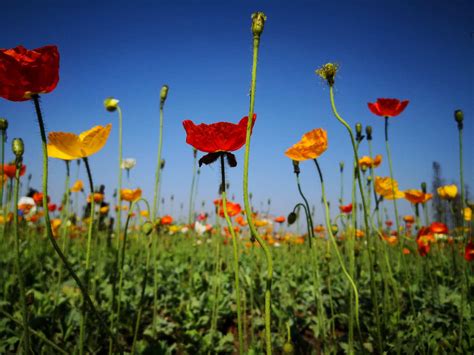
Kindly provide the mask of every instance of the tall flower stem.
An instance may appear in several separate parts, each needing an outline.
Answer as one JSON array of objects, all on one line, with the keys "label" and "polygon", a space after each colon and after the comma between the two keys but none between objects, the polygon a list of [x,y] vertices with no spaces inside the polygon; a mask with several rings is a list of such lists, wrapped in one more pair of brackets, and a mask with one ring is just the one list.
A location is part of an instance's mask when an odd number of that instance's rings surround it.
[{"label": "tall flower stem", "polygon": [[[47,236],[51,243],[55,251],[70,274],[75,281],[81,292],[86,303],[94,314],[99,322],[101,327],[115,343],[115,338],[98,311],[90,297],[86,288],[77,275],[59,247],[52,233],[51,223],[49,214],[47,197],[48,193],[48,161],[47,142],[45,128],[38,95],[33,95],[32,97],[40,130],[42,144],[43,162],[43,177],[42,181],[43,201],[43,206],[45,226]],[[115,344],[119,350],[122,347],[117,343]]]},{"label": "tall flower stem", "polygon": [[[364,213],[364,225],[369,242],[371,240],[370,235],[370,228],[368,220],[368,214],[364,191],[361,180],[359,167],[357,163],[359,160],[356,142],[351,128],[343,118],[338,113],[335,105],[333,85],[330,85],[330,96],[331,106],[334,114],[337,119],[348,131],[353,149],[355,163],[355,175],[357,180]],[[374,267],[372,251],[369,243],[369,248],[367,248],[369,263],[369,267],[371,291],[371,295],[374,311],[377,329],[377,342],[380,352],[382,352],[382,340],[380,320],[376,287],[375,282]],[[357,321],[357,325],[359,328],[358,315],[356,315]]]},{"label": "tall flower stem", "polygon": [[[377,224],[379,229],[382,229],[382,222],[380,214],[380,209],[379,211],[377,200],[378,202],[377,194],[375,190],[375,175],[374,168],[372,165],[370,168],[370,174],[372,181],[371,185],[372,187],[374,197],[374,201],[376,208],[377,220]],[[369,157],[373,160],[373,153],[371,140],[372,139],[368,140],[369,153]]]},{"label": "tall flower stem", "polygon": [[397,234],[401,233],[400,232],[399,217],[396,199],[395,196],[394,176],[393,172],[393,168],[390,150],[388,132],[388,126],[389,124],[388,117],[385,117],[385,140],[387,155],[388,160],[389,164],[390,177],[392,181],[392,193],[394,197],[393,199],[393,203],[395,215],[395,221],[397,229]]},{"label": "tall flower stem", "polygon": [[309,245],[311,249],[312,244],[312,240],[314,236],[313,233],[314,233],[314,229],[312,217],[311,217],[309,204],[305,196],[302,191],[300,184],[299,174],[296,174],[297,186],[301,197],[303,198],[304,202],[306,216],[307,220],[308,227],[308,231]]},{"label": "tall flower stem", "polygon": [[[87,241],[86,252],[85,277],[85,283],[86,291],[89,287],[90,260],[91,248],[91,244],[94,225],[95,208],[95,204],[94,187],[91,172],[87,156],[83,159],[86,169],[88,177],[90,188],[90,219],[88,229]],[[83,354],[84,350],[85,325],[87,320],[87,314],[84,307],[81,320],[80,327],[80,354]]]},{"label": "tall flower stem", "polygon": [[194,218],[193,219],[194,212],[194,198],[193,200],[195,187],[197,166],[197,150],[193,149],[193,158],[194,156],[193,165],[193,170],[191,186],[189,202],[189,204],[188,225],[192,225]]},{"label": "tall flower stem", "polygon": [[465,188],[464,184],[463,163],[463,128],[462,124],[458,124],[459,138],[459,157],[460,165],[459,169],[460,177],[461,202],[462,220],[462,235],[465,236],[465,243],[467,243],[467,239],[468,235],[465,231],[465,226],[466,222],[464,217],[465,201]]},{"label": "tall flower stem", "polygon": [[1,158],[0,179],[0,205],[3,211],[3,204],[5,176],[4,175],[5,151],[4,153],[4,151],[6,139],[6,131],[5,129],[1,129],[1,140],[0,144],[1,154]]},{"label": "tall flower stem", "polygon": [[[246,216],[252,237],[256,238],[263,250],[266,258],[267,268],[265,298],[265,327],[266,349],[267,355],[272,354],[271,335],[271,292],[273,273],[273,262],[271,252],[268,246],[259,235],[256,229],[253,221],[252,210],[249,200],[248,182],[249,162],[249,157],[252,125],[254,113],[256,82],[256,78],[258,58],[258,53],[260,41],[260,35],[263,30],[263,25],[261,25],[261,30],[259,34],[258,29],[253,31],[253,56],[252,73],[249,111],[246,134],[246,138],[244,162],[243,185],[243,197]],[[253,13],[254,23],[259,20],[264,23],[265,16],[263,13]]]},{"label": "tall flower stem", "polygon": [[18,217],[18,210],[17,206],[19,197],[20,171],[22,164],[22,157],[17,157],[16,160],[15,185],[14,190],[14,202],[15,206],[14,211],[14,225],[15,247],[15,257],[16,266],[18,277],[18,281],[20,292],[20,300],[22,308],[23,324],[24,332],[23,334],[25,353],[31,353],[30,342],[30,337],[28,315],[28,310],[26,300],[26,293],[24,279],[23,274],[21,269],[20,252],[20,239],[18,227],[19,218]]},{"label": "tall flower stem", "polygon": [[157,217],[159,197],[160,191],[160,185],[162,158],[163,133],[164,111],[163,113],[164,105],[164,101],[160,103],[160,112],[159,117],[160,115],[159,132],[158,144],[157,161],[157,165],[155,175],[154,198],[153,200],[151,220],[154,221]]},{"label": "tall flower stem", "polygon": [[227,223],[228,228],[232,238],[233,247],[234,269],[234,284],[236,296],[237,310],[238,331],[239,345],[239,353],[243,354],[244,350],[243,337],[242,323],[241,306],[241,298],[239,284],[239,257],[237,239],[235,232],[233,228],[232,222],[228,214],[227,207],[226,185],[225,176],[225,167],[224,156],[223,153],[220,157],[221,167],[221,187],[222,207],[225,219]]},{"label": "tall flower stem", "polygon": [[[336,240],[332,231],[329,211],[329,207],[327,201],[325,193],[325,186],[322,173],[317,160],[314,159],[319,177],[321,185],[322,194],[323,202],[325,209],[325,216],[326,226],[332,243],[338,259],[342,270],[345,276],[349,282],[353,291],[355,300],[355,316],[356,324],[358,329],[360,328],[359,324],[359,296],[356,284],[346,269],[344,261],[340,253]],[[349,349],[353,349],[353,344],[351,344]]]}]

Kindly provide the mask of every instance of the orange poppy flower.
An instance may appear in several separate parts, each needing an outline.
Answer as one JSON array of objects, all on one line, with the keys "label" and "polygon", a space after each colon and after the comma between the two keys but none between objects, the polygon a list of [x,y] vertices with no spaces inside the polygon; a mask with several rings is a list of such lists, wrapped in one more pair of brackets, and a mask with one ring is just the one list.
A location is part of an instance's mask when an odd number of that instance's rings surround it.
[{"label": "orange poppy flower", "polygon": [[381,164],[382,160],[382,156],[380,155],[376,155],[374,159],[368,156],[364,156],[360,158],[358,163],[361,168],[373,168],[377,167]]},{"label": "orange poppy flower", "polygon": [[350,204],[342,206],[339,206],[339,208],[342,214],[343,213],[348,214],[352,212],[353,206],[351,202]]},{"label": "orange poppy flower", "polygon": [[357,229],[355,235],[357,238],[361,238],[365,236],[365,235],[364,231],[363,231],[359,229]]},{"label": "orange poppy flower", "polygon": [[[32,197],[36,204],[36,205],[41,206],[43,202],[43,193],[39,192],[35,192]],[[50,198],[48,195],[47,199],[48,203],[50,202]]]},{"label": "orange poppy flower", "polygon": [[142,192],[143,191],[139,188],[138,188],[134,190],[132,189],[121,189],[120,195],[121,193],[121,199],[128,202],[132,202],[137,200],[141,198]]},{"label": "orange poppy flower", "polygon": [[326,151],[328,146],[327,133],[323,128],[318,128],[306,133],[302,136],[301,140],[285,151],[285,155],[291,159],[297,161],[302,161],[310,159],[316,159]]},{"label": "orange poppy flower", "polygon": [[432,222],[429,228],[432,233],[439,234],[447,234],[448,232],[448,228],[444,223],[438,222]]},{"label": "orange poppy flower", "polygon": [[[95,193],[93,194],[94,202],[97,203],[101,203],[103,200],[104,199],[104,195],[100,193]],[[91,203],[91,195],[88,195],[87,198],[87,202],[90,203]]]},{"label": "orange poppy flower", "polygon": [[246,220],[244,219],[242,215],[238,215],[235,220],[237,224],[238,223],[241,226],[246,226],[247,224]]},{"label": "orange poppy flower", "polygon": [[404,255],[409,255],[411,253],[409,249],[407,248],[403,248],[402,252],[403,252]]},{"label": "orange poppy flower", "polygon": [[293,243],[296,244],[300,245],[304,244],[305,240],[304,241],[304,237],[300,237],[302,236],[298,237],[297,237],[293,239]]},{"label": "orange poppy flower", "polygon": [[[233,217],[240,213],[242,210],[240,204],[231,202],[232,201],[227,201],[226,206],[229,217]],[[219,214],[221,217],[225,217],[224,215],[222,199],[218,199],[214,201],[214,205],[218,206]]]},{"label": "orange poppy flower", "polygon": [[407,215],[403,217],[404,222],[408,224],[410,224],[414,223],[415,219],[414,216],[410,215]]},{"label": "orange poppy flower", "polygon": [[101,214],[105,214],[109,211],[109,207],[108,205],[106,206],[101,207],[99,211],[100,211]]},{"label": "orange poppy flower", "polygon": [[160,223],[162,225],[169,225],[173,223],[173,219],[170,215],[166,215],[162,217],[161,216]]},{"label": "orange poppy flower", "polygon": [[314,228],[315,233],[316,232],[317,233],[321,233],[325,232],[325,227],[321,224],[320,224],[318,225]]},{"label": "orange poppy flower", "polygon": [[73,185],[70,190],[70,191],[75,193],[83,190],[84,185],[82,180],[77,180]]},{"label": "orange poppy flower", "polygon": [[149,217],[149,213],[148,210],[142,210],[141,212],[140,210],[140,215],[145,218],[148,218]]},{"label": "orange poppy flower", "polygon": [[424,193],[423,191],[414,189],[404,190],[404,196],[406,200],[413,204],[424,203],[428,201],[432,198],[432,194]]},{"label": "orange poppy flower", "polygon": [[287,219],[283,216],[279,216],[275,218],[274,217],[274,221],[277,223],[281,223],[280,224],[285,222],[286,220]]}]

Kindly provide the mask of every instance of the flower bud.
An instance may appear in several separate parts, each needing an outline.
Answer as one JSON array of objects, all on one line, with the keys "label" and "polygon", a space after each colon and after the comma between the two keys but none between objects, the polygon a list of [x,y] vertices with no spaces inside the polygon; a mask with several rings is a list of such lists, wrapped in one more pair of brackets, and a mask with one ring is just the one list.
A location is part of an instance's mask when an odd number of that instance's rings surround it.
[{"label": "flower bud", "polygon": [[267,18],[265,14],[262,12],[256,12],[251,15],[252,23],[252,27],[251,27],[253,35],[259,37],[262,33],[264,29],[265,22]]},{"label": "flower bud", "polygon": [[338,235],[337,234],[339,230],[338,225],[336,224],[332,224],[331,227],[332,232],[334,235]]},{"label": "flower bud", "polygon": [[292,225],[294,222],[295,224],[295,222],[297,218],[297,214],[294,212],[292,212],[288,215],[287,220],[288,225]]},{"label": "flower bud", "polygon": [[301,174],[300,173],[299,162],[295,160],[293,160],[292,163],[293,163],[294,173],[297,175]]},{"label": "flower bud", "polygon": [[165,166],[165,159],[163,159],[161,160],[160,169],[162,169],[163,170]]},{"label": "flower bud", "polygon": [[340,167],[340,172],[342,173],[344,169],[344,163],[342,160],[339,165]]},{"label": "flower bud", "polygon": [[286,342],[283,346],[283,353],[286,354],[294,354],[294,349],[293,345],[289,342]]},{"label": "flower bud", "polygon": [[366,126],[365,133],[366,131],[367,140],[370,140],[368,141],[372,140],[372,126],[368,125],[370,126]]},{"label": "flower bud", "polygon": [[24,152],[24,144],[22,139],[20,138],[14,138],[12,142],[12,150],[16,157],[16,158],[20,158],[23,156]]},{"label": "flower bud", "polygon": [[197,151],[194,147],[193,149],[193,157],[196,158],[197,156]]},{"label": "flower bud", "polygon": [[463,128],[463,125],[464,115],[462,110],[458,109],[459,110],[455,110],[454,115],[455,119],[458,124],[458,128],[461,129]]},{"label": "flower bud", "polygon": [[167,98],[169,88],[168,85],[163,85],[160,92],[160,103],[162,106],[165,102]]},{"label": "flower bud", "polygon": [[6,131],[8,127],[8,120],[5,118],[0,118],[0,131]]},{"label": "flower bud", "polygon": [[114,112],[118,107],[119,100],[116,99],[112,97],[109,97],[104,100],[104,105],[107,111],[112,112]]},{"label": "flower bud", "polygon": [[426,182],[422,182],[421,185],[422,192],[425,193],[427,192],[427,186]]},{"label": "flower bud", "polygon": [[146,235],[150,235],[153,230],[153,224],[151,222],[147,221],[148,222],[143,223],[141,227],[141,231]]}]

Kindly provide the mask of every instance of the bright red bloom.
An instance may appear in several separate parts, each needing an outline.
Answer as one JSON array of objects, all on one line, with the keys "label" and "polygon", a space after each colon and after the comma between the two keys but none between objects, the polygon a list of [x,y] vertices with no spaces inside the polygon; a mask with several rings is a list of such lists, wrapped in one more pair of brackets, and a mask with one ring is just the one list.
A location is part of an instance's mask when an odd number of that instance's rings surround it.
[{"label": "bright red bloom", "polygon": [[[225,122],[219,122],[211,124],[203,124],[196,125],[190,120],[183,121],[183,125],[187,135],[186,142],[199,151],[210,153],[235,151],[241,148],[246,143],[246,133],[248,117],[244,117],[236,124]],[[256,119],[256,113],[253,117],[252,128]]]},{"label": "bright red bloom", "polygon": [[51,213],[52,212],[56,211],[57,207],[57,205],[53,203],[49,203],[48,205],[48,209]]},{"label": "bright red bloom", "polygon": [[393,224],[394,223],[390,220],[387,220],[385,223],[387,227],[391,227]]},{"label": "bright red bloom", "polygon": [[340,211],[343,213],[344,213],[348,214],[352,212],[352,211],[353,206],[351,202],[350,204],[342,206],[339,206]]},{"label": "bright red bloom", "polygon": [[[32,197],[36,204],[36,205],[41,206],[42,206],[43,197],[43,193],[39,192],[35,192]],[[50,199],[48,195],[47,200],[49,204]]]},{"label": "bright red bloom", "polygon": [[59,53],[56,46],[46,46],[32,50],[28,50],[22,46],[10,49],[0,49],[0,96],[11,101],[23,101],[31,99],[31,95],[35,94],[48,93],[55,89],[59,80]]},{"label": "bright red bloom", "polygon": [[166,215],[161,218],[160,223],[162,225],[168,225],[172,224],[173,220],[173,219],[170,215]]},{"label": "bright red bloom", "polygon": [[368,108],[369,106],[370,111],[376,115],[384,117],[392,117],[397,116],[405,109],[409,102],[409,100],[399,101],[401,100],[396,99],[382,98],[378,98],[376,103],[368,103]]},{"label": "bright red bloom", "polygon": [[416,241],[418,248],[418,252],[420,256],[425,256],[429,253],[430,249],[430,244],[434,241],[434,237],[432,234],[431,228],[429,227],[422,227],[418,232]]},{"label": "bright red bloom", "polygon": [[[231,202],[232,201],[226,201],[226,206],[229,217],[233,217],[240,213],[242,210],[240,204]],[[214,205],[218,206],[218,212],[220,216],[224,218],[225,217],[223,209],[223,204],[222,199],[218,199],[214,201]]]},{"label": "bright red bloom", "polygon": [[470,262],[470,261],[474,260],[474,244],[472,240],[470,241],[469,241],[465,248],[465,252],[464,256],[465,260]]},{"label": "bright red bloom", "polygon": [[432,222],[430,226],[430,229],[432,233],[441,234],[447,234],[448,232],[448,227],[444,224],[440,222]]},{"label": "bright red bloom", "polygon": [[[16,165],[14,164],[8,164],[3,166],[4,173],[7,177],[11,179],[15,178],[16,169]],[[26,170],[26,166],[24,165],[23,164],[20,170],[20,176],[22,176],[25,174]]]},{"label": "bright red bloom", "polygon": [[277,223],[281,223],[280,224],[285,222],[286,220],[287,219],[283,216],[279,216],[275,218],[274,217],[274,221]]}]

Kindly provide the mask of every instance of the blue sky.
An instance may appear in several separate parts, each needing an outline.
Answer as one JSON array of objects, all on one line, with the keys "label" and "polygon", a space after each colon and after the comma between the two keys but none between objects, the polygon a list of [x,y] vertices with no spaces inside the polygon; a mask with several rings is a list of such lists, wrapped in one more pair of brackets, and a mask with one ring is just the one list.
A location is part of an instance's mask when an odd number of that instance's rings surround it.
[{"label": "blue sky", "polygon": [[[453,117],[454,109],[462,108],[465,114],[465,181],[474,189],[473,149],[469,139],[474,132],[473,115],[473,7],[469,1],[271,1],[192,1],[135,1],[79,1],[75,2],[46,0],[39,5],[34,1],[11,2],[2,5],[2,32],[0,47],[10,48],[21,44],[30,49],[49,44],[58,45],[61,57],[59,84],[55,91],[43,97],[43,107],[48,131],[81,132],[99,124],[113,123],[113,129],[106,147],[90,159],[96,184],[106,184],[109,197],[116,183],[118,134],[116,114],[106,112],[101,102],[108,96],[119,98],[124,115],[124,157],[135,157],[138,163],[125,186],[142,188],[146,197],[152,197],[157,152],[159,93],[162,84],[168,84],[170,89],[165,111],[163,158],[167,161],[163,177],[162,194],[168,202],[171,195],[175,195],[174,212],[178,212],[181,201],[187,207],[192,171],[192,150],[186,143],[181,121],[188,119],[198,122],[237,121],[248,113],[252,44],[250,14],[257,10],[265,12],[268,18],[262,38],[258,71],[256,104],[257,120],[252,139],[250,185],[256,209],[271,196],[273,213],[286,215],[298,199],[291,161],[282,154],[307,131],[320,126],[328,131],[329,149],[320,159],[334,213],[339,190],[339,161],[345,161],[347,167],[352,157],[347,133],[331,114],[328,87],[313,73],[317,67],[329,61],[339,62],[340,68],[336,83],[336,101],[339,111],[349,123],[372,124],[374,132],[374,152],[385,156],[382,119],[371,114],[366,103],[381,97],[409,99],[410,103],[403,114],[390,120],[390,135],[395,174],[401,189],[418,188],[422,181],[431,182],[433,160],[440,161],[446,181],[458,182],[458,160],[457,129]],[[25,162],[33,176],[32,185],[40,189],[41,169],[40,140],[32,103],[14,103],[1,99],[0,116],[9,119],[8,138],[21,137],[26,141]],[[197,206],[205,199],[208,207],[217,194],[219,170],[217,165],[202,168]],[[302,163],[302,185],[309,198],[319,211],[317,219],[321,221],[320,188],[313,163]],[[57,202],[63,190],[64,163],[51,160],[50,196]],[[232,194],[241,203],[243,154],[237,153],[239,166],[228,173]],[[389,176],[386,158],[377,173],[382,176]],[[350,177],[347,169],[345,188],[347,201],[350,193]],[[410,212],[408,202],[400,202],[402,211]],[[360,153],[367,154],[367,144],[362,144]],[[7,158],[13,158],[8,147]]]}]

